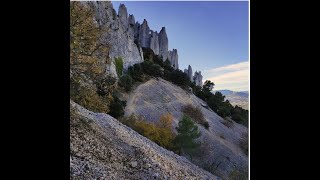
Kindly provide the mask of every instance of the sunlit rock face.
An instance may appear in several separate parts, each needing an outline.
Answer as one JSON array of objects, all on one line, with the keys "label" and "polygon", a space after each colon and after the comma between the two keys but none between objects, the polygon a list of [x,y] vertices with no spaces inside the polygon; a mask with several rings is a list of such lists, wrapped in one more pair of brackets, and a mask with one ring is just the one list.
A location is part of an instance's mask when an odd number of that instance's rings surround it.
[{"label": "sunlit rock face", "polygon": [[[92,1],[88,2],[82,2],[88,5],[94,9],[96,22],[102,27],[104,27],[106,30],[100,40],[107,42],[110,46],[109,57],[114,61],[115,57],[120,57],[123,59],[124,69],[126,71],[128,67],[133,65],[144,61],[141,47],[138,47],[134,42],[135,31],[136,27],[135,20],[133,15],[128,16],[127,9],[123,3],[120,6],[117,14],[113,7],[112,3],[109,1],[97,1],[95,2]],[[112,63],[107,66],[106,73],[115,77],[117,76],[114,63]]]}]

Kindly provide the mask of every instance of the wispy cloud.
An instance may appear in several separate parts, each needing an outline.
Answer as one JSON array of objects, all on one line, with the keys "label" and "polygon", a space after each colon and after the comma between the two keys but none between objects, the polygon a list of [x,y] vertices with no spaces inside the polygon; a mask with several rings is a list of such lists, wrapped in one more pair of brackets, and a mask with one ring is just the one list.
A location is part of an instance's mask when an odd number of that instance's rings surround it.
[{"label": "wispy cloud", "polygon": [[237,91],[241,91],[248,90],[249,74],[249,70],[248,61],[238,63],[212,69],[204,71],[205,80],[210,80],[214,82],[215,84],[215,88],[213,88],[217,90],[226,89]]}]

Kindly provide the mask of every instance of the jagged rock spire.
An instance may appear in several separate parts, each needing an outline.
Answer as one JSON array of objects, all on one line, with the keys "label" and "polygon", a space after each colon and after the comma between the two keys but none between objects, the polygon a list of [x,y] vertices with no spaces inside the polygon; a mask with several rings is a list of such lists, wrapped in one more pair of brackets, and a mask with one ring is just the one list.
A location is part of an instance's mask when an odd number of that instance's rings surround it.
[{"label": "jagged rock spire", "polygon": [[164,61],[168,58],[168,40],[165,27],[162,27],[161,31],[159,33],[159,55],[162,56]]},{"label": "jagged rock spire", "polygon": [[118,17],[119,15],[120,20],[124,26],[125,27],[127,28],[128,26],[128,16],[127,9],[124,4],[120,4],[118,12]]}]

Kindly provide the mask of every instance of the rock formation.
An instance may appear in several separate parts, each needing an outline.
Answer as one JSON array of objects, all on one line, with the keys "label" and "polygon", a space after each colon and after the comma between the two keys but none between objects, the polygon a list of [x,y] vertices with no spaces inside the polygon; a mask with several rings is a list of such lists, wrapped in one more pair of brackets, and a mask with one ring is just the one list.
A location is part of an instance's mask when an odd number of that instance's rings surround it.
[{"label": "rock formation", "polygon": [[153,50],[153,52],[157,55],[162,56],[163,60],[164,61],[169,60],[171,64],[174,69],[178,69],[179,67],[178,60],[178,56],[177,49],[174,49],[171,51],[168,50],[168,38],[167,36],[165,27],[162,27],[161,31],[159,33],[156,31],[150,30],[148,23],[146,19],[145,18],[143,22],[141,25],[137,22],[134,27],[134,37],[141,47],[149,48]]},{"label": "rock formation", "polygon": [[[101,41],[110,44],[109,56],[113,61],[116,57],[120,57],[123,59],[124,69],[125,71],[130,66],[144,61],[143,55],[141,47],[138,47],[134,42],[134,35],[136,27],[134,23],[135,20],[133,15],[128,16],[127,9],[123,3],[119,7],[118,16],[114,9],[112,3],[109,1],[90,1],[86,2],[80,2],[89,6],[94,10],[96,22],[102,27],[107,29],[101,38]],[[112,63],[107,65],[106,73],[112,76],[117,77],[114,63]]]},{"label": "rock formation", "polygon": [[201,75],[201,71],[197,72],[199,71],[195,71],[194,75],[192,75],[192,68],[189,64],[188,69],[184,69],[184,73],[187,74],[187,75],[191,82],[194,82],[196,86],[198,86],[202,87],[203,83],[202,80],[203,76]]},{"label": "rock formation", "polygon": [[150,47],[154,52],[157,56],[159,53],[159,39],[157,31],[153,32],[152,30],[151,32]]},{"label": "rock formation", "polygon": [[173,51],[169,51],[168,58],[170,62],[175,69],[178,69],[179,68],[178,61],[178,56],[177,49],[173,49]]},{"label": "rock formation", "polygon": [[141,47],[150,47],[150,33],[149,35],[150,29],[146,20],[145,18],[139,29],[139,42]]},{"label": "rock formation", "polygon": [[162,56],[163,60],[165,61],[168,57],[168,40],[165,27],[162,27],[161,31],[159,33],[159,55]]},{"label": "rock formation", "polygon": [[201,71],[197,72],[197,70],[194,74],[193,78],[193,82],[195,82],[196,86],[202,86],[202,80],[203,76],[201,75]]},{"label": "rock formation", "polygon": [[129,24],[128,23],[128,16],[127,9],[124,4],[122,4],[119,6],[118,15],[119,16],[121,23],[122,21],[122,25],[126,28],[124,29],[127,29]]}]

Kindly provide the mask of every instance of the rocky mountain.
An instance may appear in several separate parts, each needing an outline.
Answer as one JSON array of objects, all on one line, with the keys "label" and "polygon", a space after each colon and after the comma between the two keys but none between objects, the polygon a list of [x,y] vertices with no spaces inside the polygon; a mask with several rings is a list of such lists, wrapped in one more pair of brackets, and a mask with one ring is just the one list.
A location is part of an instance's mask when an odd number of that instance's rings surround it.
[{"label": "rocky mountain", "polygon": [[[248,110],[249,102],[249,95],[248,91],[241,91],[239,92],[227,90],[217,90],[220,92],[229,100],[232,105],[237,105],[243,108]],[[214,92],[216,92],[215,90]]]},{"label": "rocky mountain", "polygon": [[[93,25],[105,30],[100,38],[96,38],[93,42],[100,41],[111,46],[107,53],[98,60],[102,62],[106,61],[106,69],[102,76],[94,71],[70,71],[70,92],[71,96],[70,105],[70,173],[71,179],[221,179],[229,179],[230,174],[236,171],[247,173],[248,169],[248,156],[242,145],[248,131],[247,127],[230,119],[224,119],[211,110],[205,102],[197,97],[190,91],[189,82],[181,71],[176,71],[169,67],[166,76],[153,75],[152,72],[162,72],[165,68],[156,63],[149,61],[144,63],[137,66],[131,75],[127,70],[132,65],[144,62],[149,56],[143,56],[147,49],[162,57],[163,62],[168,59],[174,69],[179,69],[177,49],[168,50],[169,40],[164,26],[159,33],[150,29],[146,18],[141,24],[135,20],[134,15],[128,14],[126,6],[121,3],[117,13],[110,1],[80,1],[81,4],[94,10],[94,18],[88,16]],[[176,128],[183,115],[182,106],[191,105],[200,109],[208,126],[197,124],[202,136],[196,140],[202,144],[194,157],[184,155],[180,156],[159,146],[106,113],[111,114],[119,119],[132,114],[143,116],[148,122],[157,122],[162,115],[169,113],[173,115],[173,122],[169,124]],[[198,86],[202,86],[202,78],[201,71],[192,72],[190,64],[184,71],[192,82]],[[171,79],[189,83],[185,87]],[[123,73],[118,73],[123,67]],[[175,78],[180,75],[184,78]],[[129,89],[124,88],[130,85]]]},{"label": "rocky mountain", "polygon": [[106,114],[100,113],[93,113],[70,100],[70,151],[70,179],[112,179],[116,180],[121,179],[210,179],[215,180],[221,179],[189,162],[186,158],[177,155],[159,146],[148,139],[142,136],[130,128],[122,124],[117,120]]},{"label": "rocky mountain", "polygon": [[[84,4],[89,6],[94,9],[95,13],[95,19],[100,26],[109,29],[104,34],[101,41],[107,41],[110,45],[111,48],[109,54],[110,58],[113,59],[117,57],[122,57],[124,64],[124,70],[127,70],[129,66],[139,63],[143,62],[144,60],[142,51],[142,47],[151,48],[156,55],[161,55],[164,61],[168,59],[173,67],[177,70],[179,68],[178,59],[178,54],[177,49],[168,50],[168,45],[169,41],[166,32],[166,28],[163,26],[159,33],[150,29],[148,23],[146,19],[141,24],[135,21],[134,15],[128,15],[127,9],[124,4],[121,4],[117,14],[110,1],[90,1],[88,2],[81,2]],[[107,73],[117,77],[114,62],[107,69]]]},{"label": "rocky mountain", "polygon": [[199,126],[201,133],[200,141],[205,144],[203,149],[205,153],[193,159],[193,162],[202,167],[210,165],[216,166],[215,173],[221,177],[227,179],[231,171],[235,169],[242,169],[244,170],[248,168],[248,157],[244,154],[239,145],[241,141],[242,134],[246,134],[247,130],[245,126],[232,122],[232,127],[225,126],[227,121],[219,116],[209,108],[207,107],[206,103],[191,93],[189,93],[177,86],[169,82],[162,79],[157,80],[153,79],[138,86],[129,96],[127,100],[127,105],[125,111],[125,115],[128,116],[132,114],[144,116],[146,120],[153,122],[158,121],[161,115],[170,112],[174,118],[174,126],[176,127],[183,114],[181,109],[184,105],[191,104],[200,108],[210,126],[208,130],[201,126]]}]

